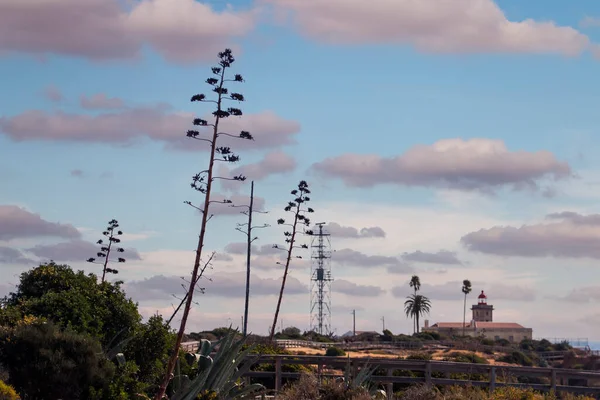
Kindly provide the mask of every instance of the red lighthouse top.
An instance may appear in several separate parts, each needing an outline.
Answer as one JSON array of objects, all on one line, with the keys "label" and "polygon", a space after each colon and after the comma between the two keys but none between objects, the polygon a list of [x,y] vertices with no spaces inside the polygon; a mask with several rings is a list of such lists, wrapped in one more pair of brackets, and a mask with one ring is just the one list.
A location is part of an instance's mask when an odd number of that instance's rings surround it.
[{"label": "red lighthouse top", "polygon": [[487,300],[487,296],[485,294],[483,290],[482,290],[480,295],[478,297],[478,303],[481,304],[486,304]]}]

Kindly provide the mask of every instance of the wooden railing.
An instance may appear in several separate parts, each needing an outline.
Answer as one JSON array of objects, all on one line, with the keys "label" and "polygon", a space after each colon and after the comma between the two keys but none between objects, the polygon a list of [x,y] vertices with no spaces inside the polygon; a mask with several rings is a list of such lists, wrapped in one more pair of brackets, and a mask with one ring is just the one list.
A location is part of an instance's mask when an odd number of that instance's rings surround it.
[{"label": "wooden railing", "polygon": [[[300,373],[282,372],[282,365],[297,365],[314,366],[319,377],[333,377],[338,375],[322,373],[327,368],[344,369],[349,366],[353,376],[365,365],[377,366],[378,370],[385,370],[385,375],[377,375],[370,378],[373,383],[383,384],[387,386],[386,392],[391,395],[394,383],[437,385],[469,385],[489,388],[491,390],[501,386],[528,387],[541,391],[553,391],[600,395],[600,386],[593,388],[590,384],[600,384],[600,372],[550,368],[541,368],[431,361],[405,360],[394,360],[378,358],[355,358],[316,356],[274,355],[263,355],[258,359],[257,364],[275,364],[275,371],[250,371],[245,376],[252,378],[274,378],[276,392],[282,388],[282,378],[298,378]],[[517,383],[517,377],[546,377],[549,384]],[[458,373],[463,374],[485,376],[487,380],[471,380],[451,379],[449,375]],[[421,372],[423,377],[405,376],[394,376],[394,371],[408,371]],[[578,385],[568,385],[570,379],[574,380]]]}]

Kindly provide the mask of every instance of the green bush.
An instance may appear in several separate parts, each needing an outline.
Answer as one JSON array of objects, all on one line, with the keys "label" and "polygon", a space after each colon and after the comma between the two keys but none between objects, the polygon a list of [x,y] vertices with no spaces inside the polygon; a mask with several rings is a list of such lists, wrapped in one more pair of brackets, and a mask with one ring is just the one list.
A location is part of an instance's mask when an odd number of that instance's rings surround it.
[{"label": "green bush", "polygon": [[330,347],[326,350],[325,355],[327,356],[334,357],[338,357],[345,356],[346,354],[344,350],[337,347]]},{"label": "green bush", "polygon": [[91,337],[78,334],[71,331],[61,331],[59,327],[51,323],[34,322],[33,324],[24,324],[12,329],[0,332],[0,363],[5,366],[10,377],[9,381],[23,397],[37,399],[76,399],[91,398],[91,389],[95,388],[95,393],[107,389],[114,372],[114,365],[105,358],[99,343]]},{"label": "green bush", "polygon": [[498,361],[503,362],[521,365],[524,366],[533,366],[534,362],[526,355],[519,351],[514,351],[511,353],[506,355],[499,358]]},{"label": "green bush", "polygon": [[94,274],[87,275],[82,271],[75,272],[67,265],[61,265],[51,262],[22,273],[17,290],[8,296],[1,317],[5,325],[14,326],[20,320],[28,316],[44,318],[53,322],[63,328],[68,328],[72,331],[97,338],[103,346],[107,346],[118,336],[118,341],[122,340],[130,334],[139,326],[141,319],[136,303],[127,297],[121,286],[121,282],[111,283],[98,283],[97,278]]},{"label": "green bush", "polygon": [[451,361],[464,363],[487,364],[489,363],[485,358],[481,357],[474,353],[470,353],[452,352],[445,357],[445,361]]},{"label": "green bush", "polygon": [[417,352],[419,353],[414,353],[409,355],[404,358],[407,360],[419,360],[428,361],[432,360],[432,355],[428,353],[424,352]]},{"label": "green bush", "polygon": [[413,335],[414,337],[424,341],[430,341],[439,340],[440,335],[436,332],[421,332]]}]

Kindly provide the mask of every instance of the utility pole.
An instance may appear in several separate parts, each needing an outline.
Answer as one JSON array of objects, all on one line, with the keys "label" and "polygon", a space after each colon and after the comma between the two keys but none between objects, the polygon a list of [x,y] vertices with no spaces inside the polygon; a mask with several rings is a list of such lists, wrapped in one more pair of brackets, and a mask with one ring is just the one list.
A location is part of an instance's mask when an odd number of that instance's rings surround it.
[{"label": "utility pole", "polygon": [[385,318],[386,317],[382,316],[381,319],[383,327],[382,332],[385,331]]},{"label": "utility pole", "polygon": [[356,336],[356,326],[355,319],[356,315],[356,311],[355,308],[352,312],[353,318],[353,336]]},{"label": "utility pole", "polygon": [[[242,211],[242,214],[248,215],[248,223],[237,224],[236,230],[243,233],[247,236],[246,272],[246,285],[245,302],[243,322],[243,337],[247,336],[248,315],[249,309],[250,282],[251,268],[251,260],[252,242],[259,238],[252,236],[252,230],[256,228],[265,228],[270,225],[266,224],[259,226],[252,226],[252,217],[255,210],[253,209],[254,189],[254,181],[252,181],[251,186],[250,201],[249,205],[233,206],[236,207],[246,207],[248,211]],[[246,230],[241,228],[246,225]],[[256,211],[262,213],[268,213],[266,212]]]},{"label": "utility pole", "polygon": [[250,275],[251,253],[251,246],[252,242],[251,238],[252,224],[253,202],[254,186],[254,181],[251,181],[251,189],[250,202],[248,210],[248,225],[247,246],[246,269],[246,283],[245,302],[244,315],[243,332],[243,336],[246,337],[247,335],[247,324],[249,304],[250,284]]}]

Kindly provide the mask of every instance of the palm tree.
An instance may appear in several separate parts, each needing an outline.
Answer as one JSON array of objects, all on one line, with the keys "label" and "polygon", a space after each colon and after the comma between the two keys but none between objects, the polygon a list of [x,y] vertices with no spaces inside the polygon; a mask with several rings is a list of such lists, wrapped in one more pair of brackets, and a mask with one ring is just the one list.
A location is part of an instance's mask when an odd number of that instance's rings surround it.
[{"label": "palm tree", "polygon": [[465,336],[466,315],[466,300],[467,296],[472,290],[472,286],[470,280],[463,280],[462,292],[464,295],[464,300],[463,321],[463,331],[462,335]]},{"label": "palm tree", "polygon": [[[416,295],[421,286],[420,282],[420,278],[417,275],[413,275],[409,283],[409,287],[413,288],[414,290],[414,295]],[[416,325],[416,321],[413,321],[413,334],[417,332],[418,328]]]},{"label": "palm tree", "polygon": [[431,302],[426,296],[415,294],[412,295],[407,297],[407,299],[404,304],[404,309],[407,317],[411,317],[415,319],[416,333],[419,333],[419,317],[429,313],[431,308]]}]

